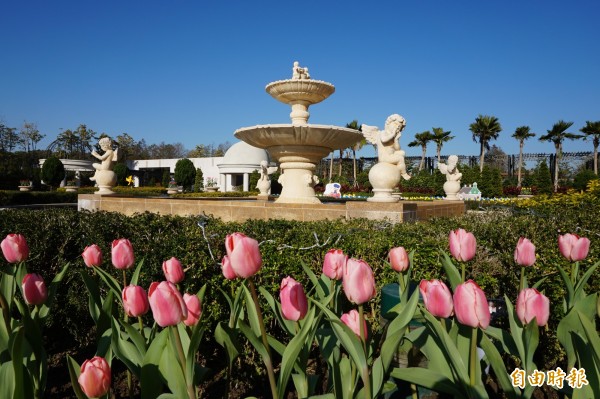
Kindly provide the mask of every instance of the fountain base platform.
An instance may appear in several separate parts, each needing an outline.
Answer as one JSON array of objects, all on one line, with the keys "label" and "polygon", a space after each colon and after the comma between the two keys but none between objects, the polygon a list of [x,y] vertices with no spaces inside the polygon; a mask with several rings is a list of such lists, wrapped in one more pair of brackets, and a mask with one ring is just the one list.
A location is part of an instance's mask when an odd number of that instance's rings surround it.
[{"label": "fountain base platform", "polygon": [[154,197],[148,198],[116,196],[103,196],[91,194],[79,194],[78,199],[78,210],[118,212],[127,215],[149,212],[165,215],[189,216],[206,214],[227,222],[241,222],[251,219],[267,220],[274,219],[305,221],[332,220],[347,220],[361,218],[386,221],[393,223],[423,221],[436,217],[459,216],[465,214],[465,203],[461,201],[438,200],[434,201],[402,201],[394,203],[378,203],[362,201],[331,202],[320,204],[277,203],[270,200],[260,200],[255,197],[241,198],[182,198]]}]

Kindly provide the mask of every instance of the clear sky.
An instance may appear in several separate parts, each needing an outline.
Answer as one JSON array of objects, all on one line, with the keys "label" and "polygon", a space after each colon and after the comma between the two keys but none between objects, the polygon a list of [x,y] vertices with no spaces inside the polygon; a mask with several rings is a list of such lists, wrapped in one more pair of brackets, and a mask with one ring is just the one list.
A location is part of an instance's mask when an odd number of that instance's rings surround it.
[{"label": "clear sky", "polygon": [[[456,138],[444,146],[443,154],[479,154],[468,127],[480,113],[497,116],[503,128],[496,143],[508,153],[518,153],[518,143],[511,136],[517,126],[528,125],[538,137],[560,119],[574,122],[571,132],[577,133],[587,120],[600,120],[600,4],[597,0],[413,1],[236,1],[130,0],[122,1],[4,0],[0,5],[0,121],[11,127],[20,127],[24,121],[35,122],[46,137],[39,147],[44,147],[64,129],[74,129],[80,124],[113,137],[127,131],[135,140],[145,139],[148,144],[181,142],[190,150],[197,144],[235,142],[234,130],[256,124],[289,123],[289,107],[271,98],[263,89],[268,82],[290,78],[293,60],[308,67],[313,78],[333,83],[337,91],[325,102],[312,106],[310,123],[344,125],[352,120],[381,127],[389,114],[400,113],[408,121],[401,143],[409,155],[420,155],[420,149],[406,147],[416,133],[438,126],[451,131]],[[554,152],[553,145],[533,139],[526,142],[526,152]],[[590,151],[591,142],[565,141],[565,151]],[[372,156],[370,147],[359,154]],[[427,153],[435,154],[433,143]]]}]

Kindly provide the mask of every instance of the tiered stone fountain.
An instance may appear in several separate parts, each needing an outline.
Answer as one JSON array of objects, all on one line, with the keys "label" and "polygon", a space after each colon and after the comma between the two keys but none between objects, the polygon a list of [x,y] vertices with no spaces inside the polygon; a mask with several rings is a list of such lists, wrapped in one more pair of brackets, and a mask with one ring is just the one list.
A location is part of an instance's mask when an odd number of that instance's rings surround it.
[{"label": "tiered stone fountain", "polygon": [[335,88],[331,83],[310,79],[307,68],[301,68],[294,62],[292,79],[275,81],[266,85],[266,91],[276,99],[291,106],[291,124],[278,124],[258,125],[239,129],[233,134],[239,139],[253,146],[267,150],[273,159],[278,160],[282,172],[279,181],[282,185],[282,191],[276,203],[321,203],[315,195],[314,186],[320,181],[314,174],[317,163],[334,150],[349,147],[362,139],[362,134],[356,130],[336,126],[308,124],[309,114],[308,110],[309,106],[323,101],[335,92]]}]

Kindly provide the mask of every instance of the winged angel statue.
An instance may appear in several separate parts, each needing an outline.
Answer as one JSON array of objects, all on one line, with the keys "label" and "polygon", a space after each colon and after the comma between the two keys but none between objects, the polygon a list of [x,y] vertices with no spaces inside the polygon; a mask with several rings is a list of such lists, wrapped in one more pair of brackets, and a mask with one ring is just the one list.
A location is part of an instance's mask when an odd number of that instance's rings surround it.
[{"label": "winged angel statue", "polygon": [[386,119],[384,131],[380,131],[378,127],[362,124],[362,130],[363,136],[372,144],[377,145],[378,157],[379,163],[389,163],[397,166],[400,171],[401,175],[405,180],[409,180],[411,176],[406,172],[405,157],[405,151],[401,150],[399,143],[402,131],[406,127],[406,122],[404,118],[398,114],[392,114]]}]

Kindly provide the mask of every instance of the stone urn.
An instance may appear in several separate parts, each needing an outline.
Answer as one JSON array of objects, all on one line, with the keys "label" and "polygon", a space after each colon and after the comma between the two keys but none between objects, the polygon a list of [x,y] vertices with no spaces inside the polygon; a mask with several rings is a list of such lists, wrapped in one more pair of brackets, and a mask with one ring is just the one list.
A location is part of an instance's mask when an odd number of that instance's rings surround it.
[{"label": "stone urn", "polygon": [[19,191],[31,191],[32,187],[33,186],[28,185],[26,186],[17,186],[19,187]]},{"label": "stone urn", "polygon": [[369,181],[373,188],[373,197],[368,198],[367,201],[372,202],[398,202],[401,198],[398,196],[393,196],[392,193],[397,185],[401,178],[401,172],[397,165],[384,162],[379,162],[372,167],[369,172]]},{"label": "stone urn", "polygon": [[97,170],[95,174],[95,180],[99,189],[98,191],[94,192],[94,194],[103,195],[114,194],[114,191],[112,191],[112,187],[116,186],[117,181],[117,177],[114,171],[110,170]]},{"label": "stone urn", "polygon": [[68,192],[76,192],[78,191],[78,187],[76,186],[65,186],[65,191]]},{"label": "stone urn", "polygon": [[211,186],[209,187],[205,187],[205,191],[208,192],[217,192],[219,188],[218,186]]},{"label": "stone urn", "polygon": [[167,194],[171,195],[176,194],[178,193],[178,189],[176,188],[168,188],[167,190]]},{"label": "stone urn", "polygon": [[460,181],[446,181],[443,186],[444,191],[446,195],[445,200],[460,200],[457,196],[457,194],[460,190]]}]

